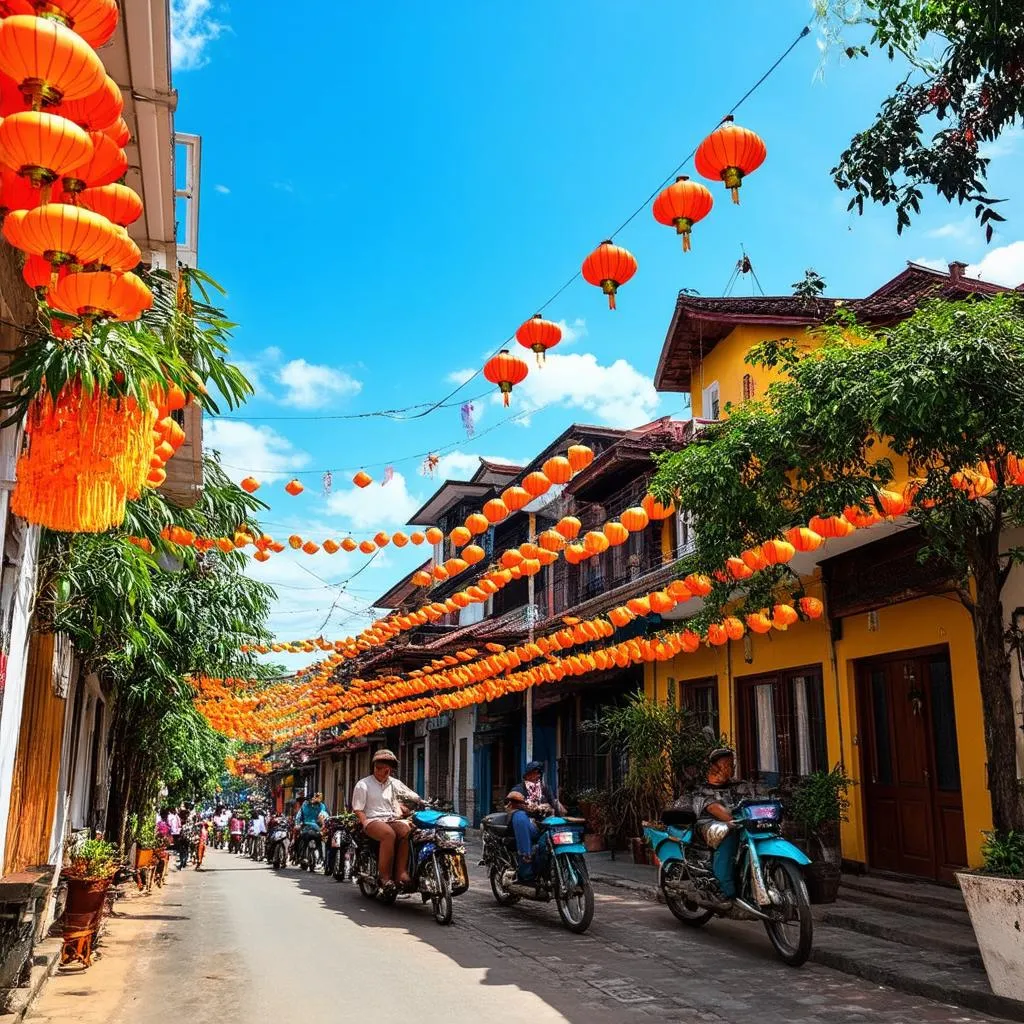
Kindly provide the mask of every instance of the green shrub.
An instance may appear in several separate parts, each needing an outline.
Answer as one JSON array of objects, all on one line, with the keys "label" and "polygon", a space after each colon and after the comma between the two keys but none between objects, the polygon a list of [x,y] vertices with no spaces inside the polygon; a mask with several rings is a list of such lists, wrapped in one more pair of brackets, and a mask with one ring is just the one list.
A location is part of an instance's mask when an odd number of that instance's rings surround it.
[{"label": "green shrub", "polygon": [[982,849],[983,865],[982,869],[985,873],[1015,878],[1024,878],[1024,831],[1011,830],[1006,832],[986,832]]}]

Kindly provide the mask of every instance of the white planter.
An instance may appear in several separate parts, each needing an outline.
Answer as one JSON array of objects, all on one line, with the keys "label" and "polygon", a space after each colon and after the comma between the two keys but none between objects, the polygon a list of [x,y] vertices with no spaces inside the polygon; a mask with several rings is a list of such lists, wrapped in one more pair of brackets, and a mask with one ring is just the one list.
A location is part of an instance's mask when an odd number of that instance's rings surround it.
[{"label": "white planter", "polygon": [[996,995],[1024,1001],[1024,898],[1024,879],[1014,879],[971,873],[958,873],[956,877],[962,890],[991,988]]}]

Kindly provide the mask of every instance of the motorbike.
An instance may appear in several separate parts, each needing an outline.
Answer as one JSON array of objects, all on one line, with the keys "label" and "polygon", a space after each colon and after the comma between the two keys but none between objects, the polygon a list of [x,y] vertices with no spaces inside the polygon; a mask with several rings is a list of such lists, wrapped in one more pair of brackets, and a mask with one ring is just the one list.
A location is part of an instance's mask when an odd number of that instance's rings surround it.
[{"label": "motorbike", "polygon": [[535,877],[529,881],[519,881],[516,841],[512,831],[512,813],[495,813],[482,818],[483,855],[480,864],[487,867],[493,895],[499,906],[511,906],[523,899],[546,902],[554,898],[561,919],[566,928],[577,934],[585,932],[592,921],[594,910],[594,894],[587,867],[583,842],[584,820],[547,814],[537,822],[540,832],[534,851]]},{"label": "motorbike", "polygon": [[249,859],[256,861],[264,860],[266,837],[263,833],[248,836],[249,844]]},{"label": "motorbike", "polygon": [[693,928],[702,926],[713,917],[762,921],[773,946],[785,964],[800,967],[810,955],[813,938],[813,919],[802,867],[810,863],[804,853],[779,835],[783,808],[777,800],[743,800],[734,811],[733,829],[737,837],[734,854],[724,843],[714,855],[729,857],[729,881],[719,880],[713,870],[712,851],[694,839],[695,814],[688,810],[665,810],[662,826],[645,825],[645,835],[661,862],[659,884],[668,907],[677,919]]},{"label": "motorbike", "polygon": [[288,852],[289,822],[287,818],[280,817],[271,819],[268,829],[268,833],[266,841],[266,859],[276,871],[282,869],[286,866]]},{"label": "motorbike", "polygon": [[324,875],[332,875],[336,881],[342,882],[348,877],[350,856],[353,844],[352,830],[357,820],[354,814],[342,814],[328,817],[323,824],[322,833],[325,854],[324,859]]},{"label": "motorbike", "polygon": [[212,844],[214,849],[220,850],[225,848],[227,844],[228,838],[227,826],[215,826],[213,832],[213,839]]},{"label": "motorbike", "polygon": [[315,825],[302,825],[295,842],[294,857],[301,870],[314,871],[318,865],[323,855],[320,829]]},{"label": "motorbike", "polygon": [[436,809],[428,804],[412,813],[410,821],[413,827],[409,837],[409,858],[407,868],[411,880],[407,885],[382,889],[379,879],[377,860],[379,845],[359,827],[354,830],[353,837],[356,849],[354,877],[363,896],[370,899],[379,897],[388,904],[393,904],[399,895],[418,893],[424,903],[431,901],[434,919],[441,925],[449,925],[453,917],[453,898],[467,891],[469,884],[464,842],[468,821],[459,815]]}]

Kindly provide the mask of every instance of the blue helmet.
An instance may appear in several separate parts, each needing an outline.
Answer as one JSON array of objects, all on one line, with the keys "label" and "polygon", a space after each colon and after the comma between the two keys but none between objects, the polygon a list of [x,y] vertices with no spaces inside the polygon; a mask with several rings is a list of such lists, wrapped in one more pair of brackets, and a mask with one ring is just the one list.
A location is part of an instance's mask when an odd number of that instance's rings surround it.
[{"label": "blue helmet", "polygon": [[544,768],[544,762],[534,760],[527,763],[524,770],[524,775],[534,771],[539,771],[543,776]]}]

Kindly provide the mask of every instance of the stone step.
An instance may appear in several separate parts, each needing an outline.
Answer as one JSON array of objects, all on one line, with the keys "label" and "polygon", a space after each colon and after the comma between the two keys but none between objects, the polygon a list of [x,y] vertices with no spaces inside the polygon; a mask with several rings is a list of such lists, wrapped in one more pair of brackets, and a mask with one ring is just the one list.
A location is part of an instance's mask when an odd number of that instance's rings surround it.
[{"label": "stone step", "polygon": [[841,895],[848,896],[860,893],[895,901],[918,908],[926,907],[967,914],[962,894],[958,888],[948,887],[924,881],[911,881],[878,875],[863,875],[843,874],[842,879]]},{"label": "stone step", "polygon": [[836,903],[815,908],[815,917],[825,924],[872,936],[906,946],[944,951],[967,960],[980,970],[982,962],[973,931],[968,920],[954,921],[943,916],[948,912],[938,911],[921,914],[911,907],[887,908],[874,902],[855,902],[847,898]]},{"label": "stone step", "polygon": [[936,950],[920,948],[820,922],[816,924],[811,959],[815,962],[896,990],[975,1010],[1014,1021],[1024,1022],[1024,1002],[997,996],[991,992],[985,973],[968,958],[948,951],[936,957]]}]

